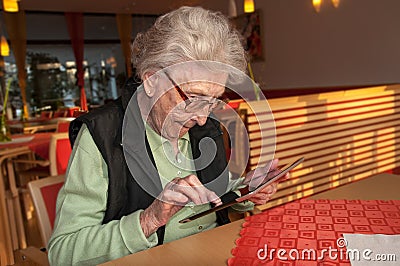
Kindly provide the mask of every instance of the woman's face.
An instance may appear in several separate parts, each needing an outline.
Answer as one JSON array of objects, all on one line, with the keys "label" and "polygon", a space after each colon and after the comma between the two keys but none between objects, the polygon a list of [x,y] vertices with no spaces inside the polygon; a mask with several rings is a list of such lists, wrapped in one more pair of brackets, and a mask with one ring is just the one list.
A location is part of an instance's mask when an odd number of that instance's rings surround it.
[{"label": "woman's face", "polygon": [[[196,125],[201,126],[205,124],[208,116],[211,111],[216,108],[221,101],[217,99],[224,93],[225,88],[224,83],[208,82],[202,78],[201,81],[189,81],[182,83],[178,81],[183,80],[187,80],[188,77],[182,77],[182,72],[178,72],[170,73],[166,72],[158,77],[156,86],[150,88],[149,83],[145,82],[145,90],[148,92],[154,89],[154,94],[150,93],[150,97],[157,97],[150,111],[148,122],[157,133],[169,140],[173,140],[181,137],[189,131],[189,129]],[[226,76],[218,78],[226,82]],[[185,73],[186,76],[189,74]]]}]

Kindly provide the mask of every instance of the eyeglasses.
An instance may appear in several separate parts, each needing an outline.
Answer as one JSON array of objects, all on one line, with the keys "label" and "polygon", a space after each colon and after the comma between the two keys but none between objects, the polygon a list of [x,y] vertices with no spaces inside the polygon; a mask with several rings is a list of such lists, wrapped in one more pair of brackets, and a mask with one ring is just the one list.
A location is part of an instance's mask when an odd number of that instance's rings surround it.
[{"label": "eyeglasses", "polygon": [[173,84],[175,91],[179,94],[180,98],[184,101],[185,105],[184,110],[187,112],[195,112],[199,110],[203,110],[206,106],[207,107],[209,112],[210,112],[222,106],[224,103],[217,99],[209,96],[200,96],[188,97],[186,94],[178,85],[169,75],[167,72],[164,72],[167,77],[172,84]]}]

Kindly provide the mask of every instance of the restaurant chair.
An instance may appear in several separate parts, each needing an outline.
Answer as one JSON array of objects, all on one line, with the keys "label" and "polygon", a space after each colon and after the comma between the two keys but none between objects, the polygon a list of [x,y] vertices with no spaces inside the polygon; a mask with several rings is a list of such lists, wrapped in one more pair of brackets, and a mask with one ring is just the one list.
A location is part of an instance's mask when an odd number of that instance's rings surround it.
[{"label": "restaurant chair", "polygon": [[65,175],[60,175],[58,176],[51,176],[29,182],[28,184],[28,188],[35,210],[39,232],[42,244],[42,248],[32,246],[19,250],[19,254],[21,254],[21,258],[23,261],[20,265],[40,265],[45,266],[50,265],[47,255],[47,251],[46,248],[53,230],[56,216],[56,205],[58,193],[65,182]]},{"label": "restaurant chair", "polygon": [[52,134],[49,146],[49,160],[19,160],[21,159],[14,160],[15,163],[26,164],[34,165],[35,166],[24,170],[17,170],[18,175],[20,179],[29,180],[37,179],[37,177],[55,176],[65,173],[68,163],[69,157],[72,151],[69,140],[68,133],[65,132],[61,133],[54,133]]},{"label": "restaurant chair", "polygon": [[42,111],[40,114],[40,118],[45,119],[51,119],[53,114],[53,111]]},{"label": "restaurant chair", "polygon": [[69,130],[70,121],[63,121],[61,120],[57,122],[57,127],[56,131],[57,133],[68,132]]},{"label": "restaurant chair", "polygon": [[22,262],[18,262],[13,266],[22,265],[32,265],[49,266],[50,264],[48,260],[48,256],[47,253],[42,250],[38,248],[33,246],[30,246],[24,249],[16,251],[16,256],[20,256]]},{"label": "restaurant chair", "polygon": [[71,107],[67,108],[67,117],[74,117],[74,112],[79,111],[80,109],[80,107],[78,106],[73,106],[75,107]]},{"label": "restaurant chair", "polygon": [[80,116],[81,115],[82,115],[88,112],[88,111],[81,110],[77,110],[73,112],[73,117],[75,117],[75,118]]},{"label": "restaurant chair", "polygon": [[66,117],[67,117],[68,111],[64,109],[65,110],[58,110],[54,112],[53,117],[53,118]]},{"label": "restaurant chair", "polygon": [[64,183],[65,179],[65,175],[61,175],[57,176],[52,176],[43,178],[39,180],[32,181],[28,183],[28,188],[34,207],[37,219],[37,223],[41,239],[42,248],[30,246],[25,249],[19,250],[19,252],[23,261],[21,265],[40,265],[45,266],[50,265],[48,260],[46,248],[53,230],[56,213],[56,204],[58,193]]},{"label": "restaurant chair", "polygon": [[28,189],[31,196],[32,200],[34,206],[43,247],[46,247],[53,230],[56,213],[56,202],[58,193],[60,189],[64,183],[65,177],[63,174],[58,176],[53,176],[47,177],[37,180],[32,181],[28,183]]},{"label": "restaurant chair", "polygon": [[70,155],[72,151],[71,146],[69,139],[68,133],[65,132],[61,133],[54,133],[51,138],[49,151],[50,171],[50,175],[53,176],[65,174],[67,168]]}]

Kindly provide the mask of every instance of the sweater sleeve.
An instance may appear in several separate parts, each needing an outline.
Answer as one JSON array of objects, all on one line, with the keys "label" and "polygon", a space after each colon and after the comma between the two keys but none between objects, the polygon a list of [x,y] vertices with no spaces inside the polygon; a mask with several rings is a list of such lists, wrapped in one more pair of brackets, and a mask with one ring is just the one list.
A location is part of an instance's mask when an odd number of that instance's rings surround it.
[{"label": "sweater sleeve", "polygon": [[95,144],[87,128],[84,124],[80,131],[71,155],[69,166],[66,175],[66,181],[59,193],[56,208],[57,213],[53,233],[48,243],[49,260],[52,265],[92,265],[111,260],[155,246],[158,242],[157,235],[153,234],[147,238],[143,234],[139,221],[140,210],[106,224],[102,224],[106,208],[108,183],[107,166]]}]

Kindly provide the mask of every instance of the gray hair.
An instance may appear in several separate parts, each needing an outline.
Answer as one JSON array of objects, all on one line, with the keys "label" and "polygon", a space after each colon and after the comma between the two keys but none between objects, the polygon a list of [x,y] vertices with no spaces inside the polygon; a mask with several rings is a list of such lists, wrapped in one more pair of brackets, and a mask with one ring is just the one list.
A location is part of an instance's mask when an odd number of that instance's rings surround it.
[{"label": "gray hair", "polygon": [[232,25],[229,21],[222,13],[206,10],[200,7],[182,7],[158,18],[153,26],[146,32],[138,34],[133,43],[132,48],[132,61],[133,65],[136,69],[137,75],[142,78],[145,73],[150,72],[154,72],[172,65],[179,63],[196,60],[204,60],[215,61],[230,65],[245,73],[247,66],[247,55],[243,47],[241,35]]}]

